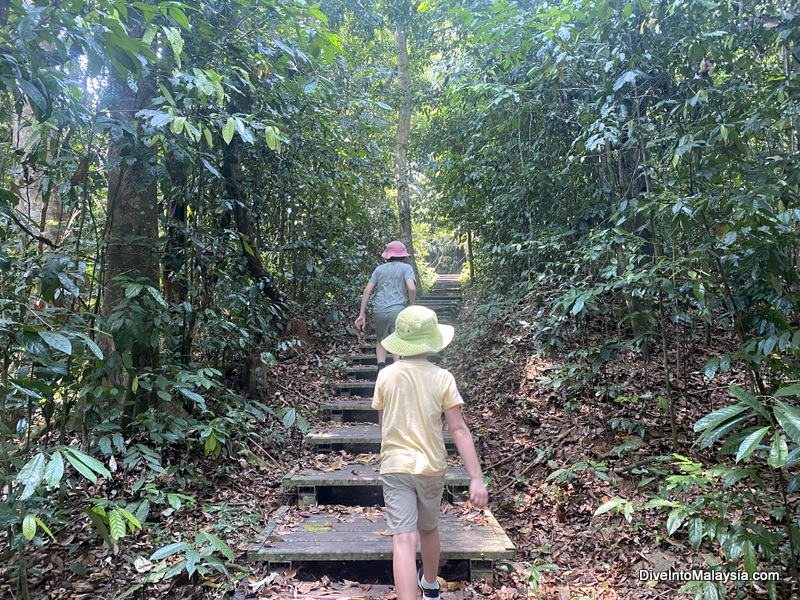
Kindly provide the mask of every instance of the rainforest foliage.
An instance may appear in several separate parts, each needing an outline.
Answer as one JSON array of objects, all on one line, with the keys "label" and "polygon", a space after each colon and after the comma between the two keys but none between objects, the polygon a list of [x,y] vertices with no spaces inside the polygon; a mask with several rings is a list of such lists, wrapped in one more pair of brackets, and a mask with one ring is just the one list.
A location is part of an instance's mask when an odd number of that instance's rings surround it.
[{"label": "rainforest foliage", "polygon": [[[682,475],[663,479],[649,506],[665,511],[667,534],[685,533],[692,548],[714,549],[730,569],[773,568],[797,585],[800,559],[800,312],[800,16],[794,3],[715,0],[480,1],[270,0],[123,2],[116,0],[0,0],[0,525],[19,594],[28,595],[26,555],[60,527],[89,518],[100,542],[115,548],[145,528],[154,505],[180,507],[188,500],[165,477],[191,478],[193,462],[281,445],[293,429],[306,429],[309,408],[276,401],[269,388],[272,369],[313,331],[345,332],[366,277],[386,241],[412,233],[422,276],[458,268],[462,252],[480,304],[477,327],[505,326],[559,364],[538,381],[566,400],[593,398],[663,410],[675,454],[706,448],[718,467],[677,458]],[[148,556],[154,562],[178,554],[185,558],[158,573],[160,578],[228,571],[235,554],[222,538],[202,532],[188,542],[162,538]],[[707,406],[690,441],[678,436],[690,346],[708,350],[700,370],[706,382],[735,381],[723,406]],[[636,400],[602,376],[633,357],[659,376],[658,385]],[[135,473],[134,484],[79,496],[66,492],[119,477]],[[630,520],[637,506],[620,496],[598,508]],[[686,590],[711,599],[716,584],[698,581]]]}]

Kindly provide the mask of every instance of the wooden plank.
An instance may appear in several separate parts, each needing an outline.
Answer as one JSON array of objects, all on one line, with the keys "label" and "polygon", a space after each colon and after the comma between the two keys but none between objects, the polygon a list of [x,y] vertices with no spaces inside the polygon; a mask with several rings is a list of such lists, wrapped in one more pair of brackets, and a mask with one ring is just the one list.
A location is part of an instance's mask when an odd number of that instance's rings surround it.
[{"label": "wooden plank", "polygon": [[360,365],[346,368],[345,372],[348,379],[361,380],[367,380],[374,381],[378,374],[377,364],[373,365]]},{"label": "wooden plank", "polygon": [[319,408],[327,411],[336,410],[372,410],[371,405],[372,399],[367,399],[355,397],[342,397],[319,402]]},{"label": "wooden plank", "polygon": [[[332,444],[363,444],[380,446],[381,440],[381,433],[376,424],[368,424],[355,423],[351,424],[345,424],[325,425],[309,431],[305,438],[308,443],[317,445]],[[443,436],[446,447],[453,445],[452,436],[449,431],[444,431]]]},{"label": "wooden plank", "polygon": [[334,383],[332,387],[336,391],[337,395],[344,396],[350,396],[371,397],[374,393],[375,381],[349,381],[347,382],[340,382]]},{"label": "wooden plank", "polygon": [[[379,465],[347,465],[341,469],[328,472],[314,469],[298,468],[291,471],[282,481],[282,488],[302,487],[339,486],[369,486],[380,485]],[[462,465],[448,470],[445,477],[445,486],[469,486],[469,477],[467,471]]]},{"label": "wooden plank", "polygon": [[[336,510],[320,510],[315,514],[298,509],[292,512],[286,511],[277,517],[263,543],[251,547],[248,558],[255,561],[325,561],[390,559],[392,551],[391,536],[386,534],[382,512],[377,509],[336,507]],[[489,511],[478,514],[475,510],[465,515],[452,510],[442,515],[439,524],[443,560],[477,558],[486,560],[509,559],[514,557],[515,551],[510,541]]]}]

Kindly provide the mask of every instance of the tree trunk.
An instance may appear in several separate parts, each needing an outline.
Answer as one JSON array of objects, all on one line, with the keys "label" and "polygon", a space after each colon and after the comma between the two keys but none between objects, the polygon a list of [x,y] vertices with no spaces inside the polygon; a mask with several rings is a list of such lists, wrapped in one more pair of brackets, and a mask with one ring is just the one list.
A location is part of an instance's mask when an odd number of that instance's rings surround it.
[{"label": "tree trunk", "polygon": [[414,271],[416,282],[420,282],[413,241],[408,170],[407,148],[410,134],[411,108],[411,83],[408,65],[408,51],[406,34],[402,25],[398,23],[395,32],[395,40],[397,51],[397,68],[399,75],[400,102],[398,112],[398,121],[396,133],[395,158],[395,167],[400,235],[401,240],[405,245],[410,255],[410,262]]},{"label": "tree trunk", "polygon": [[273,284],[270,276],[261,259],[261,255],[256,243],[256,236],[254,224],[249,208],[247,207],[245,194],[242,190],[238,180],[238,167],[239,161],[238,152],[240,141],[235,135],[227,147],[224,155],[221,173],[225,181],[225,194],[232,202],[235,223],[240,236],[242,251],[253,279],[259,286],[260,290],[269,300],[278,305],[282,304],[280,294]]},{"label": "tree trunk", "polygon": [[[49,242],[52,247],[62,244],[69,215],[54,185],[48,185],[49,190],[43,188],[45,173],[41,163],[34,158],[38,145],[46,140],[35,140],[35,131],[32,125],[35,119],[33,112],[29,104],[24,102],[21,116],[12,114],[13,146],[21,164],[21,176],[15,183],[19,200],[17,210],[28,218],[32,234],[39,236],[39,249],[43,252],[45,243]],[[53,158],[48,151],[47,163],[51,163]]]},{"label": "tree trunk", "polygon": [[[147,169],[153,157],[153,150],[144,146],[137,137],[123,130],[122,135],[109,143],[108,160],[111,167],[108,174],[106,243],[103,314],[107,319],[118,309],[126,294],[121,279],[146,285],[159,289],[158,226],[159,212],[156,179],[148,180]],[[130,356],[133,374],[157,367],[159,360],[159,348],[150,331],[137,336],[128,331],[116,335],[114,352],[119,356],[126,354]],[[149,81],[140,81],[137,92],[132,91],[117,73],[112,73],[110,82],[112,90],[121,90],[121,97],[116,100],[111,117],[120,122],[130,121],[132,115],[149,104],[153,94],[153,87]],[[118,382],[125,384],[125,417],[131,420],[149,408],[155,400],[142,387],[134,391],[131,378],[120,374]],[[142,327],[152,326],[149,302],[141,306],[144,312]],[[134,303],[149,296],[143,293],[131,299]]]}]

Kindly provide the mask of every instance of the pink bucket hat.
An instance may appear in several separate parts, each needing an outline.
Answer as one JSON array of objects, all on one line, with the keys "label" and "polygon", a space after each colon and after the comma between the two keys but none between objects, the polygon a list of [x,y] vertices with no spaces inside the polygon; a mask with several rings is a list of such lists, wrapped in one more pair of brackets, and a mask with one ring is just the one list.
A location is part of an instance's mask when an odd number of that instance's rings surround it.
[{"label": "pink bucket hat", "polygon": [[386,246],[385,251],[381,255],[382,258],[387,260],[391,258],[398,257],[406,257],[410,256],[404,244],[400,241],[390,241]]}]

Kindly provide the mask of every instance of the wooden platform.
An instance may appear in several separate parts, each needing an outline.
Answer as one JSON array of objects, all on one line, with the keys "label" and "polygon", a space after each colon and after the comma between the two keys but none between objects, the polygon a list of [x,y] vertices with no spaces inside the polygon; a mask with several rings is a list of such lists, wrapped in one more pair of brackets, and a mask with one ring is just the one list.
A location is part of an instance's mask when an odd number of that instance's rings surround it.
[{"label": "wooden platform", "polygon": [[[297,508],[281,507],[247,552],[249,560],[268,561],[272,570],[273,565],[290,565],[294,561],[390,560],[392,556],[392,539],[387,533],[382,511],[372,507],[321,507],[314,512]],[[463,511],[456,508],[448,511],[440,517],[439,526],[443,560],[453,559],[472,560],[471,567],[477,571],[496,560],[514,558],[514,546],[490,512]]]},{"label": "wooden platform", "polygon": [[[349,357],[349,365],[344,374],[349,380],[328,384],[329,397],[319,403],[320,417],[332,419],[317,426],[306,435],[305,442],[316,451],[305,463],[296,467],[283,479],[281,487],[286,492],[293,492],[300,506],[283,507],[276,511],[248,551],[249,560],[269,562],[270,571],[291,570],[293,563],[304,563],[309,569],[321,564],[324,572],[334,577],[347,565],[358,562],[368,569],[386,570],[386,579],[391,578],[392,539],[387,533],[381,505],[383,500],[376,454],[380,452],[381,438],[377,423],[377,412],[370,408],[377,374],[374,337],[360,340],[359,351]],[[515,558],[515,549],[490,511],[467,510],[465,505],[454,505],[468,495],[469,477],[456,456],[449,456],[440,532],[443,561],[459,561],[458,570],[468,564],[470,580],[493,580],[495,560]],[[420,303],[435,308],[443,324],[457,318],[456,303],[461,300],[458,274],[440,277],[426,298],[419,298]],[[365,589],[355,586],[352,592],[342,589],[342,595],[324,596],[338,598],[371,598],[391,593],[386,587]],[[450,454],[455,450],[451,434],[443,430],[445,445]],[[314,597],[312,584],[307,591],[302,597]],[[370,454],[352,457],[346,452]],[[441,355],[429,359],[438,363]]]}]

